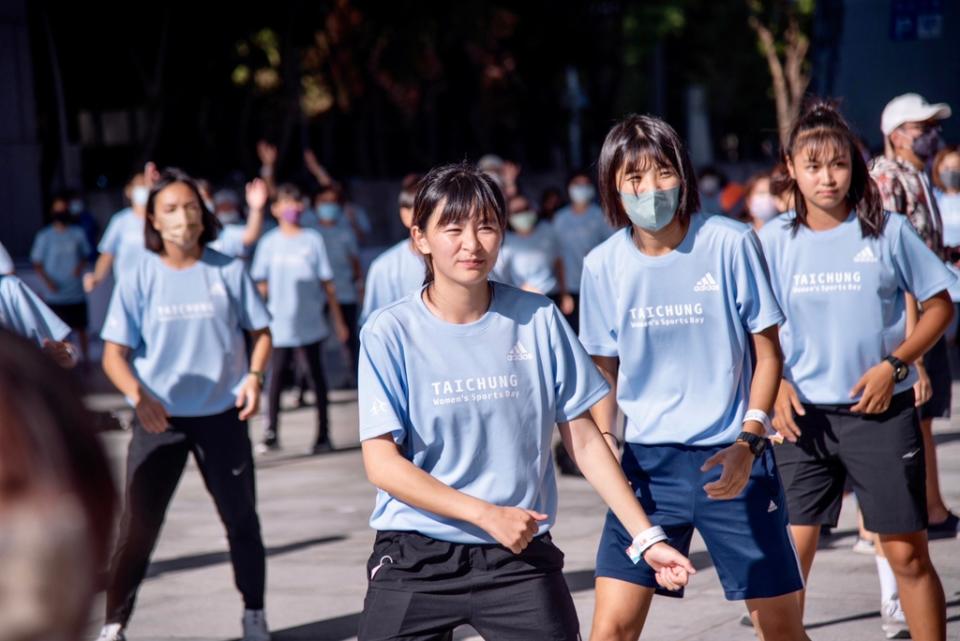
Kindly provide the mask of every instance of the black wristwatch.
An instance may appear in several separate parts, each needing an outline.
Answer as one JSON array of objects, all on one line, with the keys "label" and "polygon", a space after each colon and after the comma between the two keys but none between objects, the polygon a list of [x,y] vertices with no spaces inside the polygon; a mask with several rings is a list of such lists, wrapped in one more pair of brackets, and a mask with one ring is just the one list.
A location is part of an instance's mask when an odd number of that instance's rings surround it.
[{"label": "black wristwatch", "polygon": [[768,443],[766,438],[746,431],[741,431],[736,440],[738,442],[745,442],[748,446],[750,450],[756,458],[760,457],[767,447]]},{"label": "black wristwatch", "polygon": [[892,355],[888,355],[883,359],[892,365],[894,369],[893,379],[895,383],[899,383],[906,379],[909,373],[909,367],[906,363]]}]

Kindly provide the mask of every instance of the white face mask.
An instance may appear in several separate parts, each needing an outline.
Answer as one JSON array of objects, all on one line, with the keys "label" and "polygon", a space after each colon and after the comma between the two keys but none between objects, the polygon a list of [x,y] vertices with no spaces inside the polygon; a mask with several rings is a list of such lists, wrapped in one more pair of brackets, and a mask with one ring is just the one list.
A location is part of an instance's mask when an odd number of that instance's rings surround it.
[{"label": "white face mask", "polygon": [[225,225],[232,224],[236,223],[240,221],[240,213],[236,210],[224,210],[218,212],[216,214],[220,222]]},{"label": "white face mask", "polygon": [[709,174],[700,179],[699,186],[701,193],[707,196],[714,196],[719,192],[720,186],[720,182],[718,178]]},{"label": "white face mask", "polygon": [[578,184],[570,187],[568,191],[570,199],[574,204],[583,205],[590,203],[594,197],[594,189],[592,185]]},{"label": "white face mask", "polygon": [[140,207],[144,207],[147,203],[149,196],[149,189],[145,186],[134,186],[131,191],[131,201],[134,206]]},{"label": "white face mask", "polygon": [[752,217],[757,220],[762,222],[766,222],[778,215],[779,211],[775,200],[771,194],[767,193],[761,193],[750,196],[747,203],[747,207]]},{"label": "white face mask", "polygon": [[515,213],[510,215],[509,220],[511,227],[518,232],[525,233],[533,229],[537,221],[537,213],[534,211],[526,211]]}]

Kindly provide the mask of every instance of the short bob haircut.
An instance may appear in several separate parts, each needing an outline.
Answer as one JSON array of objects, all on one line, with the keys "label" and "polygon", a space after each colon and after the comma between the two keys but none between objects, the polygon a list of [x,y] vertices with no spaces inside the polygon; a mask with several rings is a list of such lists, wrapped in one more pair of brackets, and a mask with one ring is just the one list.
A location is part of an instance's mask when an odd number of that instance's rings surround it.
[{"label": "short bob haircut", "polygon": [[601,202],[606,217],[611,226],[618,229],[632,224],[623,207],[616,177],[621,169],[644,170],[651,164],[672,169],[680,179],[680,194],[676,216],[686,227],[692,214],[699,210],[700,204],[696,176],[687,151],[680,137],[670,125],[661,119],[653,116],[632,114],[615,125],[606,136],[600,155],[598,171],[598,179]]},{"label": "short bob haircut", "polygon": [[201,218],[203,229],[198,240],[199,245],[203,247],[217,238],[222,226],[215,214],[207,208],[196,181],[183,171],[175,168],[167,168],[161,173],[159,178],[151,188],[146,207],[146,222],[144,229],[145,247],[156,254],[164,254],[163,241],[159,231],[153,227],[155,201],[157,194],[171,185],[178,183],[186,185],[194,193],[202,213]]},{"label": "short bob haircut", "polygon": [[[413,206],[413,225],[425,232],[437,208],[442,205],[442,210],[438,213],[437,226],[458,223],[476,217],[482,222],[496,225],[503,234],[507,225],[506,206],[502,191],[492,178],[471,164],[465,162],[437,167],[431,170],[418,182],[417,191]],[[424,284],[431,283],[435,277],[430,256],[425,256],[426,273]]]}]

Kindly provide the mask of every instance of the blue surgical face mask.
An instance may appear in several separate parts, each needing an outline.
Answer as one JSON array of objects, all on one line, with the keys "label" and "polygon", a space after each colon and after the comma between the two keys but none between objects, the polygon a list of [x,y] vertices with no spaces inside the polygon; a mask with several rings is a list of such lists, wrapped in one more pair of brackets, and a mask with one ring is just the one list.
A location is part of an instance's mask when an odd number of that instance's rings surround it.
[{"label": "blue surgical face mask", "polygon": [[317,205],[316,210],[317,217],[322,221],[327,222],[334,222],[339,219],[342,207],[339,204],[335,203],[324,202]]},{"label": "blue surgical face mask", "polygon": [[621,192],[621,201],[627,215],[633,224],[647,231],[656,232],[667,226],[674,218],[679,200],[679,187],[666,190],[656,190],[635,194],[628,192]]},{"label": "blue surgical face mask", "polygon": [[592,185],[585,184],[571,185],[568,191],[570,199],[574,204],[582,205],[590,203],[593,199],[595,191]]}]

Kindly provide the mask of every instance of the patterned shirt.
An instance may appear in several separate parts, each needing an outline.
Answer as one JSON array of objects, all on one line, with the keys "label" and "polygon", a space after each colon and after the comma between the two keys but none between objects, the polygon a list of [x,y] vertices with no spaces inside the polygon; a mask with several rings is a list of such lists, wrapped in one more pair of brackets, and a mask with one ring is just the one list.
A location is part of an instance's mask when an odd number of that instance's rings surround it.
[{"label": "patterned shirt", "polygon": [[944,257],[943,236],[943,227],[938,208],[925,173],[904,160],[897,158],[893,159],[878,155],[871,163],[870,174],[878,185],[885,210],[906,215],[915,229],[927,245],[940,257]]}]

